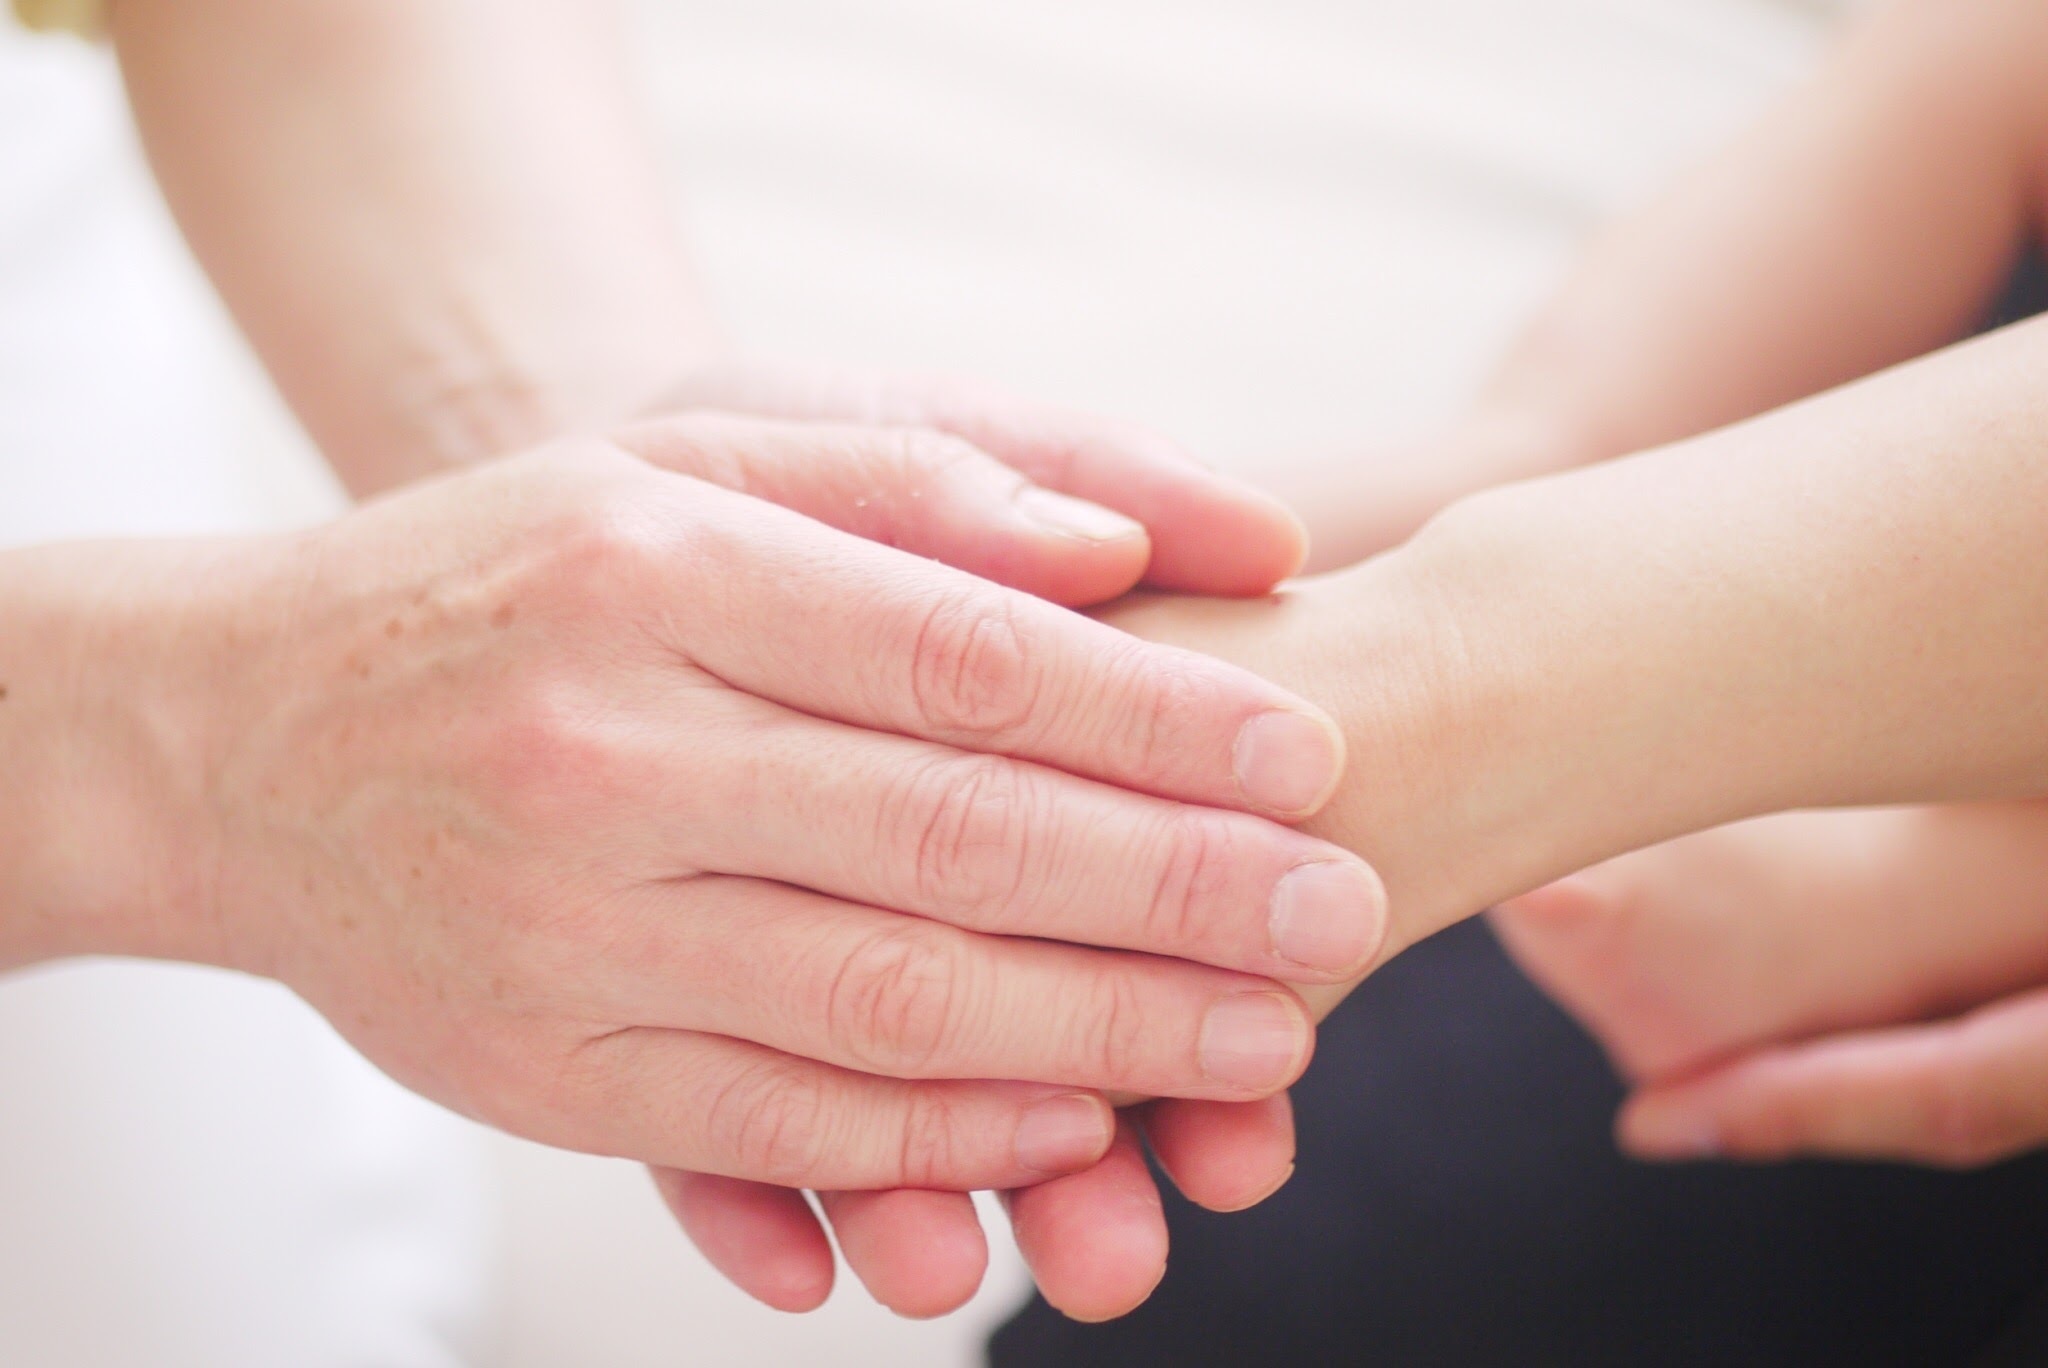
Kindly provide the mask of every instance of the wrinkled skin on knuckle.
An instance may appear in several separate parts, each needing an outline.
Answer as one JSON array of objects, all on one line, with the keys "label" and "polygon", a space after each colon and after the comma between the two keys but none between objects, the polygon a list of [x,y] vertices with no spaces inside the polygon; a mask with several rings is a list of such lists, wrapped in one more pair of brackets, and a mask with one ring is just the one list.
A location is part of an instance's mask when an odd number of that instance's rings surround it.
[{"label": "wrinkled skin on knuckle", "polygon": [[937,593],[922,615],[911,650],[910,699],[924,734],[943,739],[974,739],[999,745],[1024,733],[1036,711],[1041,680],[1032,664],[1026,634],[1015,607],[1002,596],[949,588]]},{"label": "wrinkled skin on knuckle", "polygon": [[896,848],[912,852],[915,886],[923,905],[969,925],[983,923],[1020,896],[1031,860],[1034,826],[1039,803],[1032,780],[1014,764],[996,757],[949,757],[908,776],[905,797],[897,802],[899,837]]},{"label": "wrinkled skin on knuckle", "polygon": [[903,926],[885,928],[866,937],[832,969],[824,998],[830,1030],[862,1071],[903,1078],[929,1076],[937,1060],[954,1043],[964,970],[958,956],[945,948],[926,928],[907,920]]},{"label": "wrinkled skin on knuckle", "polygon": [[1214,719],[1217,694],[1205,677],[1203,664],[1175,650],[1151,647],[1134,639],[1116,643],[1117,654],[1111,666],[1112,677],[1129,683],[1114,693],[1137,700],[1137,705],[1115,711],[1111,722],[1119,731],[1110,744],[1131,771],[1150,775],[1170,771],[1188,752],[1193,731]]},{"label": "wrinkled skin on knuckle", "polygon": [[1195,957],[1218,948],[1218,925],[1212,910],[1223,905],[1236,867],[1249,852],[1239,825],[1221,816],[1194,809],[1171,810],[1158,818],[1154,848],[1158,853],[1158,867],[1148,899],[1144,929],[1146,947],[1164,953]]},{"label": "wrinkled skin on knuckle", "polygon": [[897,1159],[901,1184],[911,1187],[940,1188],[951,1185],[959,1171],[964,1152],[960,1130],[961,1119],[948,1097],[930,1090],[916,1089],[906,1091],[898,1122]]},{"label": "wrinkled skin on knuckle", "polygon": [[1072,985],[1072,1007],[1059,1014],[1066,1024],[1065,1049],[1061,1057],[1090,1070],[1091,1078],[1102,1080],[1102,1086],[1116,1086],[1128,1078],[1136,1062],[1145,1057],[1145,1043],[1152,1028],[1145,993],[1136,968],[1117,965],[1086,976]]},{"label": "wrinkled skin on knuckle", "polygon": [[702,1100],[701,1123],[711,1160],[754,1180],[792,1187],[814,1186],[824,1158],[833,1150],[828,1103],[822,1079],[791,1061],[756,1062],[735,1066],[730,1074],[712,1087]]}]

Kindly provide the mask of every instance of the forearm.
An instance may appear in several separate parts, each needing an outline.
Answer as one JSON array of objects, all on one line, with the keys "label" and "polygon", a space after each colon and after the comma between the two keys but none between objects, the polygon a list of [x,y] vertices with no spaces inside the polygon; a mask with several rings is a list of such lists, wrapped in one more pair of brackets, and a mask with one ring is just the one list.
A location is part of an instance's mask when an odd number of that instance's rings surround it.
[{"label": "forearm", "polygon": [[1604,235],[1500,368],[1481,409],[1543,415],[1545,425],[1570,434],[1582,460],[1622,454],[1709,430],[1913,357],[1958,339],[1982,318],[2038,224],[2048,132],[2048,12],[2027,0],[1909,0],[1882,8],[1804,85],[1733,144]]},{"label": "forearm", "polygon": [[1631,459],[1493,491],[1460,504],[1403,549],[1251,608],[1159,601],[1125,610],[1119,624],[1236,658],[1319,702],[1346,723],[1349,773],[1333,804],[1309,829],[1373,859],[1389,886],[1395,949],[1492,903],[1607,857],[1696,829],[1780,809],[2048,793],[2048,542],[2039,533],[2048,496],[2039,377],[2048,373],[2048,323],[2019,326],[1744,425]]},{"label": "forearm", "polygon": [[61,544],[0,553],[0,769],[0,969],[69,954],[104,953],[219,959],[201,887],[205,865],[198,786],[205,729],[194,725],[193,702],[211,691],[184,649],[207,630],[198,625],[211,563],[225,550],[198,544]]},{"label": "forearm", "polygon": [[647,137],[631,105],[609,6],[566,0],[123,0],[111,25],[142,133],[165,191],[194,248],[301,419],[351,487],[365,493],[441,467],[630,415],[716,346]]}]

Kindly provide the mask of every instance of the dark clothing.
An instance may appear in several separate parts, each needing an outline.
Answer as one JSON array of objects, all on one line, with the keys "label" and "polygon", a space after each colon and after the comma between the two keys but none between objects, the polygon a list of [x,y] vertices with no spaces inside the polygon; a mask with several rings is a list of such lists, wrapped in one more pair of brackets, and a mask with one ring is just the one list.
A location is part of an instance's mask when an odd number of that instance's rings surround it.
[{"label": "dark clothing", "polygon": [[1247,1213],[1213,1216],[1170,1196],[1171,1270],[1157,1294],[1135,1315],[1101,1327],[1069,1323],[1037,1300],[997,1333],[990,1354],[996,1368],[1197,1368],[1201,1365],[1377,1363],[1407,1368],[1741,1365],[1962,1365],[1987,1352],[2009,1327],[2048,1316],[2028,1303],[2048,1279],[2048,1158],[2032,1157],[1973,1175],[1851,1164],[1647,1166],[1622,1159],[1608,1129],[1622,1091],[1595,1045],[1515,969],[1482,923],[1472,921],[1425,942],[1373,977],[1323,1026],[1316,1063],[1295,1093],[1301,1140],[1299,1173],[1275,1198]]}]

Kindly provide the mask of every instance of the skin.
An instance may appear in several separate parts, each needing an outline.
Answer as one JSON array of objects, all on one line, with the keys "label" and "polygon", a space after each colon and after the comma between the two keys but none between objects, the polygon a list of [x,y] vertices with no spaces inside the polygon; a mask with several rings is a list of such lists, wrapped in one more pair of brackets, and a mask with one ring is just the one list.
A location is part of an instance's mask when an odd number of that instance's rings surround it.
[{"label": "skin", "polygon": [[1725,827],[1622,857],[1509,903],[1494,915],[1504,943],[1533,978],[1588,1025],[1639,1089],[1617,1125],[1622,1145],[1643,1159],[1779,1159],[1802,1153],[1972,1166],[2005,1157],[2048,1140],[2038,1096],[2041,985],[2048,980],[2048,809],[2039,802],[1793,814]]},{"label": "skin", "polygon": [[[2048,18],[2023,0],[1906,0],[1881,9],[1813,78],[1739,140],[1595,242],[1465,417],[1416,443],[1367,450],[1311,487],[1280,490],[1309,517],[1317,566],[1339,566],[1398,544],[1449,506],[1481,490],[1684,439],[1949,344],[1980,320],[2026,242],[2040,240],[2048,146]],[[1745,1095],[1786,1129],[1799,1084],[1814,1079],[1808,1135],[1853,1129],[1857,1107],[1890,1121],[1895,1142],[1935,1150],[1908,1122],[1942,1114],[1929,1096],[1979,1096],[1994,1115],[2036,1076],[2016,1065],[2043,1056],[2023,999],[1962,1050],[1936,1052],[1915,1036],[1896,1041],[1912,1069],[1870,1069],[1868,1050],[1827,1057],[1833,1073],[1799,1060]],[[1125,1202],[1091,1218],[1098,1191],[1131,1191],[1144,1179],[1133,1152],[1119,1147],[1096,1168],[1010,1197],[1020,1243],[1048,1300],[1083,1320],[1118,1315],[1142,1301],[1165,1268],[1165,1231],[1155,1205]],[[1378,653],[1347,677],[1340,647],[1352,609],[1319,584],[1270,609],[1136,604],[1112,621],[1223,652],[1316,690],[1350,721],[1360,680],[1384,676],[1399,652]],[[1969,430],[1982,392],[1967,382],[1995,372],[1997,347],[1934,363],[1943,382],[1910,397],[1905,376],[1839,396],[1823,408],[1687,447],[1807,471],[1816,447],[1844,456],[1898,412],[1947,417],[1948,433],[1926,437],[1954,460],[1973,459],[1987,444]],[[965,1300],[979,1276],[908,1277],[928,1250],[959,1245],[965,1209],[869,1203],[838,1228],[867,1283],[927,1312]],[[1175,1139],[1187,1103],[1164,1103],[1133,1113],[1174,1179],[1199,1203],[1222,1206],[1285,1181],[1293,1150],[1276,1123],[1229,1161],[1189,1164]],[[1340,792],[1322,831],[1394,858],[1414,814],[1381,810],[1377,828]],[[1760,560],[1798,582],[1800,528],[1783,528],[1756,547]],[[1876,437],[1867,488],[1906,498],[1894,443]],[[1814,512],[1812,526],[1882,534],[1852,497]],[[1888,979],[1892,1001],[1928,1002],[1957,989],[1954,960],[1915,989]],[[1611,569],[1620,581],[1671,566],[1682,540],[1644,545],[1640,560]],[[1591,1004],[1624,993],[1631,980],[1581,973],[1567,1005]],[[1804,1004],[1745,1008],[1736,1020],[1825,1019],[1827,995]],[[1382,752],[1353,733],[1354,782],[1399,794],[1375,769]],[[1844,815],[1842,839],[1860,847],[1904,816]],[[1728,535],[1757,531],[1751,512],[1708,495],[1700,517],[1725,516]],[[1307,603],[1324,605],[1323,635],[1276,626]],[[1512,831],[1495,823],[1490,840],[1541,846],[1547,831],[1539,819]],[[1425,796],[1466,807],[1489,790],[1438,781]],[[1520,543],[1502,499],[1490,500],[1503,547]],[[2032,422],[2017,386],[1996,422]],[[1576,764],[1555,774],[1562,803],[1581,776]],[[1702,757],[1689,751],[1668,763],[1698,776]],[[748,1288],[752,1267],[736,1259],[721,1265]],[[1498,735],[1491,713],[1474,721],[1475,734]],[[771,1246],[787,1267],[803,1260],[790,1246]],[[1501,572],[1512,566],[1482,549],[1473,556]],[[1668,497],[1682,503],[1696,486],[1676,481]],[[1392,872],[1396,918],[1409,898]],[[1635,1031],[1614,1031],[1609,1042],[1624,1052]],[[1750,497],[1785,498],[1765,480]],[[1539,527],[1555,508],[1527,505]],[[1871,692],[1850,680],[1850,707]],[[1765,822],[1751,843],[1778,842]],[[1918,1105],[1885,1101],[1888,1085]],[[1114,1267],[1094,1250],[1126,1254]],[[1645,510],[1654,528],[1669,510]]]}]

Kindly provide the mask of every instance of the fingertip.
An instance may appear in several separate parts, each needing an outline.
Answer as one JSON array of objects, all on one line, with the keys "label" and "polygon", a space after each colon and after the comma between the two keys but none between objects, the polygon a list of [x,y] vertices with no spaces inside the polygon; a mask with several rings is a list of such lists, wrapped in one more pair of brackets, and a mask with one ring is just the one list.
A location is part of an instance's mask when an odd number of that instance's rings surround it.
[{"label": "fingertip", "polygon": [[776,1310],[799,1314],[815,1310],[830,1297],[836,1272],[831,1245],[801,1192],[723,1177],[656,1168],[652,1173],[660,1195],[690,1240],[716,1269],[745,1294]]},{"label": "fingertip", "polygon": [[1032,1105],[1019,1120],[1012,1144],[1017,1163],[1027,1171],[1051,1177],[1085,1171],[1103,1159],[1114,1143],[1118,1123],[1113,1110],[1101,1095],[1092,1093],[1070,1093],[1047,1098]]},{"label": "fingertip", "polygon": [[968,1302],[980,1288],[989,1262],[987,1241],[971,1199],[966,1194],[903,1189],[894,1191],[826,1194],[822,1199],[849,1266],[878,1303],[905,1319],[926,1320],[949,1314]]},{"label": "fingertip", "polygon": [[1169,1240],[1158,1192],[1148,1172],[1134,1125],[1126,1117],[1112,1151],[1094,1168],[1011,1194],[1010,1209],[1017,1244],[1048,1303],[1071,1319],[1095,1324],[1127,1314],[1148,1299],[1165,1275]]},{"label": "fingertip", "polygon": [[1254,1102],[1236,1103],[1172,1100],[1153,1103],[1145,1111],[1144,1127],[1156,1161],[1188,1200],[1213,1212],[1236,1212],[1258,1205],[1282,1188],[1295,1172],[1296,1137],[1290,1096],[1284,1093]]},{"label": "fingertip", "polygon": [[1341,782],[1348,757],[1344,733],[1326,713],[1304,704],[1291,708],[1273,708],[1258,713],[1243,724],[1232,742],[1232,768],[1239,796],[1246,805],[1289,821],[1308,819],[1330,801]]},{"label": "fingertip", "polygon": [[1720,1127],[1709,1114],[1653,1093],[1639,1095],[1626,1102],[1614,1121],[1617,1146],[1632,1158],[1651,1163],[1686,1163],[1724,1157],[1728,1145]]},{"label": "fingertip", "polygon": [[1153,551],[1144,582],[1163,590],[1237,598],[1263,595],[1301,572],[1309,556],[1309,533],[1299,517],[1278,500],[1248,485],[1217,475],[1202,476],[1205,487],[1191,492],[1173,517],[1152,520]]}]

